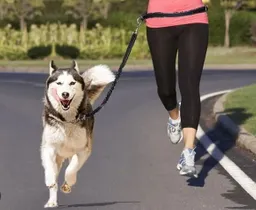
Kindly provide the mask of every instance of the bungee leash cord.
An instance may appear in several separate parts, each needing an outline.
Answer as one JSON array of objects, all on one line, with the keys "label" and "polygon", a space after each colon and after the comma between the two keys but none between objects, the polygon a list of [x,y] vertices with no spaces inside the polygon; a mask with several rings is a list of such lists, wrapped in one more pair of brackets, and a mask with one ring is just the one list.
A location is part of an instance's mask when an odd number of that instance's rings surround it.
[{"label": "bungee leash cord", "polygon": [[91,112],[86,114],[81,114],[79,117],[80,120],[85,120],[85,119],[93,116],[98,112],[105,106],[109,99],[119,79],[126,64],[133,47],[137,38],[139,29],[141,25],[146,19],[151,18],[159,18],[178,17],[192,15],[205,12],[209,11],[207,6],[203,6],[192,10],[185,11],[172,13],[163,13],[159,12],[151,13],[146,13],[140,16],[137,20],[137,26],[135,30],[133,32],[126,50],[121,63],[115,76],[115,79],[105,97],[100,105]]}]

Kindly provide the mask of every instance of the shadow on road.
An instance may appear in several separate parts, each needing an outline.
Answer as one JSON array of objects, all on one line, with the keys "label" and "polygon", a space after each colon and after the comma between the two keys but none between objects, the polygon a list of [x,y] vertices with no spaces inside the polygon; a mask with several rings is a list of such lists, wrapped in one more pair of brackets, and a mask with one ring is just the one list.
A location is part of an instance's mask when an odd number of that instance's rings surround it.
[{"label": "shadow on road", "polygon": [[91,203],[77,204],[63,205],[59,205],[59,209],[67,208],[82,207],[98,207],[109,206],[117,204],[137,204],[141,202],[138,201],[114,201],[110,202],[106,202],[96,203]]},{"label": "shadow on road", "polygon": [[[206,136],[208,136],[215,144],[220,151],[224,154],[231,149],[236,145],[236,141],[238,137],[239,133],[239,128],[237,125],[237,132],[231,134],[226,131],[220,123],[218,119],[217,121],[212,129],[206,132]],[[201,170],[198,175],[198,178],[192,178],[188,180],[187,181],[189,186],[202,187],[204,186],[206,177],[207,177],[209,172],[216,166],[223,157],[215,150],[213,152],[217,158],[218,159],[214,159],[211,155],[204,161],[203,166]],[[245,112],[246,110],[242,108],[237,108],[235,109],[231,109],[227,110],[228,116],[233,119],[239,119],[240,124],[243,124],[248,118],[252,116],[252,114],[249,114]],[[200,160],[203,156],[207,153],[203,146],[200,142],[200,139],[197,144],[196,153],[196,161]],[[203,135],[202,140],[204,137]],[[209,144],[208,147],[210,146]]]},{"label": "shadow on road", "polygon": [[[239,125],[242,125],[246,120],[252,116],[252,114],[246,113],[246,109],[240,108],[225,110],[228,116],[233,119],[237,119],[238,126],[234,129],[236,132],[231,133],[226,130],[220,123],[220,116],[217,121],[214,120],[214,116],[208,113],[212,113],[212,104],[215,104],[211,101],[216,101],[216,98],[208,102],[208,106],[211,104],[211,107],[207,107],[207,112],[203,113],[202,111],[202,119],[204,119],[204,124],[203,130],[207,130],[208,127],[213,129],[208,130],[202,138],[203,140],[206,136],[210,138],[217,148],[212,151],[215,157],[214,159],[212,155],[207,155],[205,160],[203,156],[208,154],[204,147],[209,148],[210,144],[203,146],[199,139],[197,143],[196,154],[196,163],[202,165],[202,169],[199,171],[198,178],[188,178],[187,182],[189,186],[198,187],[204,187],[206,178],[211,170],[218,165],[220,160],[223,158],[223,154],[227,154],[232,148],[236,146],[236,142],[240,132]],[[239,204],[243,205],[243,207],[225,207],[228,209],[256,209],[255,204],[252,198],[246,193],[241,193],[243,190],[241,186],[237,184],[234,184],[234,189],[222,194],[222,196]],[[226,175],[226,172],[220,170],[219,173]],[[229,179],[234,183],[236,182],[228,176]],[[218,149],[223,153],[219,155]],[[222,184],[217,182],[216,185]]]},{"label": "shadow on road", "polygon": [[[213,156],[209,155],[203,162],[202,167],[203,168],[199,171],[198,178],[191,178],[187,180],[189,186],[200,187],[204,187],[205,183],[205,181],[210,171],[218,165],[223,156],[218,156],[218,159],[214,159]],[[223,153],[224,154],[233,147],[235,146],[235,143],[237,136],[233,136],[233,138],[228,140],[223,141],[223,139],[222,138],[219,142],[216,138],[217,135],[219,135],[215,132],[220,132],[221,128],[223,131],[223,129],[219,123],[217,123],[213,130],[210,131],[205,134],[212,140],[215,139],[215,144]],[[203,146],[200,142],[200,139],[197,144],[195,161],[199,161],[204,155],[208,154]],[[220,154],[213,150],[213,154],[218,155]],[[203,136],[202,139],[204,138]],[[211,137],[216,137],[214,138]]]}]

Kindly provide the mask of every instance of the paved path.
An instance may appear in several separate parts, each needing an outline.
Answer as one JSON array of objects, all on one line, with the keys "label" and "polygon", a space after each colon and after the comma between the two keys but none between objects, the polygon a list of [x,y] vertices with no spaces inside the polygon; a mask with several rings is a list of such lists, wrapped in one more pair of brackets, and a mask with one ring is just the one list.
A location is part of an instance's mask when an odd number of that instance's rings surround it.
[{"label": "paved path", "polygon": [[[166,124],[167,116],[156,94],[156,87],[152,72],[145,72],[136,77],[134,73],[124,75],[118,84],[108,104],[97,116],[95,127],[95,142],[92,155],[79,174],[78,183],[70,195],[59,194],[60,209],[111,210],[204,210],[241,209],[241,198],[247,198],[248,202],[254,202],[229,176],[221,167],[215,164],[204,178],[204,184],[200,186],[192,185],[187,177],[181,177],[176,170],[176,164],[182,148],[182,144],[174,146],[168,140],[166,134]],[[39,148],[41,139],[41,119],[43,88],[46,76],[42,75],[16,74],[18,75],[0,74],[0,143],[0,189],[2,196],[0,203],[0,210],[41,210],[48,197],[48,190],[44,184],[43,169],[40,161]],[[206,70],[202,77],[201,94],[248,85],[256,81],[256,71],[214,71]],[[207,155],[203,155],[197,162],[198,168],[200,170]],[[241,189],[234,197],[230,192],[237,188]],[[199,148],[198,153],[204,154],[203,148]],[[61,176],[61,183],[63,179],[63,170]]]}]

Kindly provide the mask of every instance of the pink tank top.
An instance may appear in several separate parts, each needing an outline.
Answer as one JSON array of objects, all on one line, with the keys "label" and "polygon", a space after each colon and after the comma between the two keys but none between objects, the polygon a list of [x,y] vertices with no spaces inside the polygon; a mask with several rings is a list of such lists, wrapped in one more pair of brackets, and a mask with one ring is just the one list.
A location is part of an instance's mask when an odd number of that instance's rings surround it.
[{"label": "pink tank top", "polygon": [[[203,6],[204,6],[202,0],[149,0],[147,12],[149,13],[158,12],[169,13],[185,11],[197,8]],[[206,12],[198,14],[180,17],[164,18],[150,18],[146,20],[146,24],[147,26],[152,28],[165,27],[179,25],[195,23],[208,23],[208,17]]]}]

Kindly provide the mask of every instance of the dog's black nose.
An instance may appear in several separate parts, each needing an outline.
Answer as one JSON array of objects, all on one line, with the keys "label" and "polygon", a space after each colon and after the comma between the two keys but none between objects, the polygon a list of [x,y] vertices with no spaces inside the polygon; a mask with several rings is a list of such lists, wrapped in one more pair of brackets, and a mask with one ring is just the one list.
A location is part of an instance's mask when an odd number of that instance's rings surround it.
[{"label": "dog's black nose", "polygon": [[69,97],[69,93],[67,92],[63,92],[62,95],[63,98],[66,99]]}]

